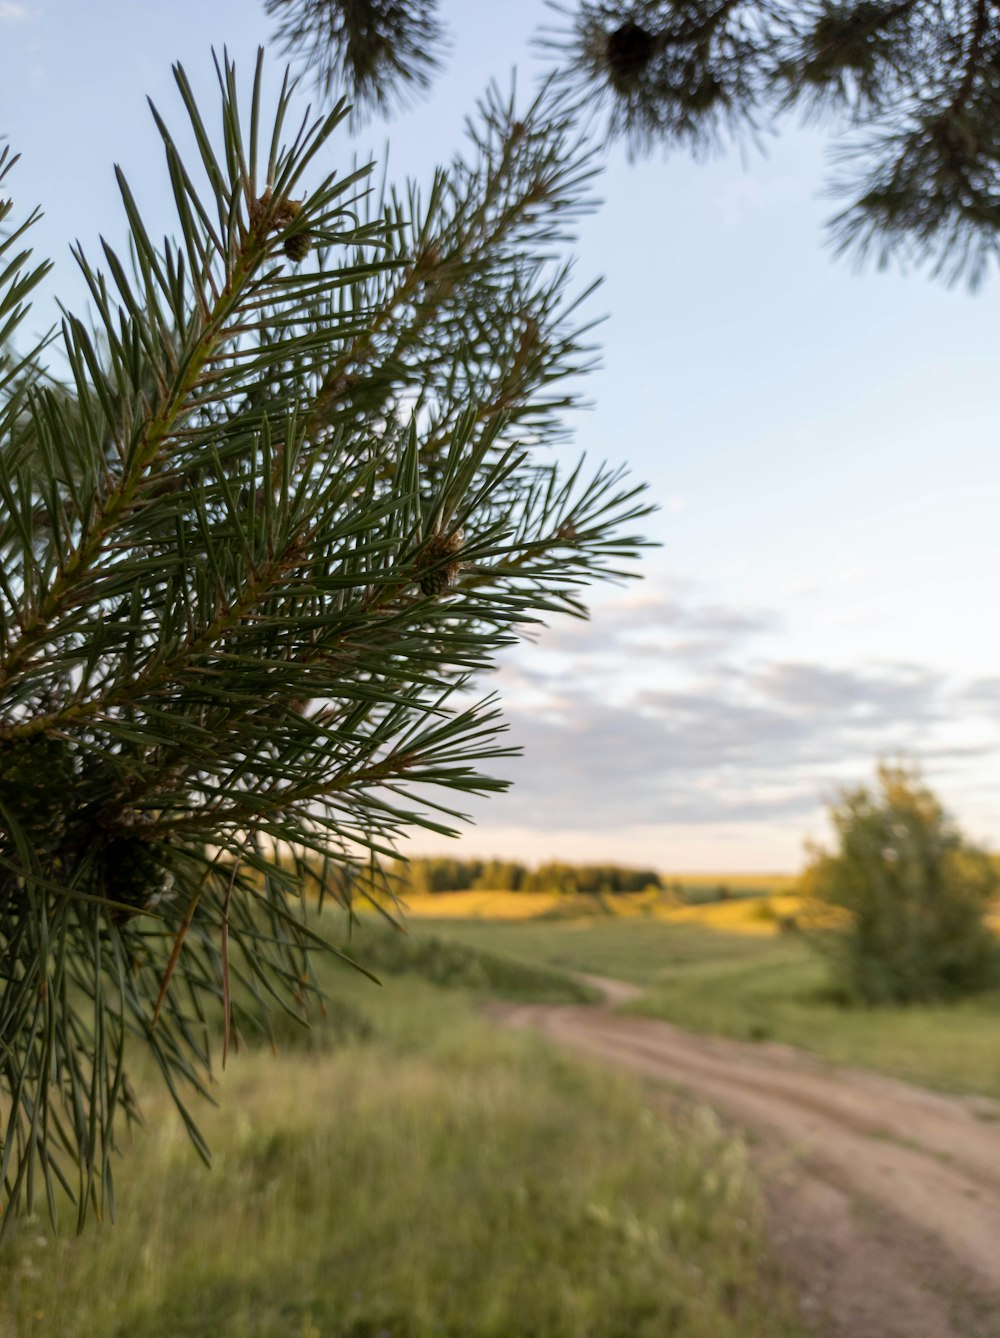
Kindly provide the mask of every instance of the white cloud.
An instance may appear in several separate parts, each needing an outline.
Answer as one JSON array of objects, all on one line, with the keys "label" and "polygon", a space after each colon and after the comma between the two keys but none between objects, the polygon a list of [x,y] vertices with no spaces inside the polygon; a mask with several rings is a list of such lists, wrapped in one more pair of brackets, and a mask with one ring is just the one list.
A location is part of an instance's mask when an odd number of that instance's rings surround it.
[{"label": "white cloud", "polygon": [[[573,857],[574,851],[602,849],[608,858],[629,859],[629,834],[642,829],[647,849],[657,829],[692,853],[710,847],[714,831],[753,851],[753,864],[784,863],[807,831],[821,832],[823,807],[840,787],[869,780],[878,757],[902,757],[924,763],[931,784],[959,802],[955,813],[962,822],[989,818],[998,784],[1000,678],[963,682],[920,663],[825,663],[776,655],[768,644],[780,625],[766,610],[746,613],[705,598],[693,587],[647,583],[644,588],[604,604],[591,624],[560,624],[533,646],[512,654],[497,680],[510,730],[504,741],[523,747],[523,757],[496,764],[495,771],[512,779],[512,789],[472,808],[481,827],[464,838],[469,851],[494,849],[493,831],[517,828],[528,848]],[[680,867],[666,850],[658,863]]]},{"label": "white cloud", "polygon": [[0,23],[13,23],[26,20],[29,16],[29,11],[27,6],[14,0],[0,0]]}]

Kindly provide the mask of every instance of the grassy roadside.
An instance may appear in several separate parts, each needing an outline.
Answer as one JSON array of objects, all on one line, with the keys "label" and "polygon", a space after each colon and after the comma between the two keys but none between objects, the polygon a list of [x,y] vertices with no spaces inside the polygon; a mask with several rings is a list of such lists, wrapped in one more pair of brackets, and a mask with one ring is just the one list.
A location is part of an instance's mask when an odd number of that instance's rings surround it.
[{"label": "grassy roadside", "polygon": [[511,958],[564,971],[591,973],[625,980],[640,985],[651,985],[678,968],[717,960],[754,961],[780,940],[773,935],[766,937],[720,933],[700,925],[625,918],[514,922],[422,920],[414,925],[414,932],[438,936]]},{"label": "grassy roadside", "polygon": [[634,1005],[634,1010],[692,1028],[743,1039],[780,1041],[809,1050],[832,1062],[868,1068],[940,1090],[984,1094],[1000,1099],[1000,995],[994,993],[959,1003],[876,1009],[843,1006],[831,998],[824,966],[803,945],[772,941],[764,944],[758,960],[709,960],[680,969],[670,978],[662,978]]},{"label": "grassy roadside", "polygon": [[465,942],[541,964],[608,975],[646,986],[648,991],[630,1009],[691,1028],[747,1040],[777,1040],[806,1049],[832,1062],[870,1068],[937,1089],[1000,1096],[1000,993],[991,993],[959,1004],[914,1006],[896,1009],[845,1008],[831,996],[824,963],[797,936],[726,934],[700,925],[611,920],[562,923],[448,923],[435,929]]},{"label": "grassy roadside", "polygon": [[202,1125],[217,1155],[213,1171],[203,1169],[157,1089],[145,1101],[149,1129],[135,1137],[119,1174],[119,1225],[52,1240],[40,1220],[21,1224],[0,1251],[0,1332],[7,1338],[205,1338],[622,1338],[733,1338],[800,1338],[792,1304],[762,1252],[759,1201],[739,1143],[704,1117],[670,1124],[651,1114],[638,1083],[556,1052],[536,1036],[495,1029],[476,1014],[473,995],[404,976],[390,979],[381,990],[346,969],[336,973],[335,994],[370,1017],[374,1035],[327,1051],[314,1038],[275,1057],[260,1050],[238,1054],[220,1084],[220,1107],[203,1111]]},{"label": "grassy roadside", "polygon": [[451,939],[422,932],[401,933],[369,920],[356,927],[353,936],[342,944],[343,950],[379,978],[412,974],[446,988],[464,988],[488,993],[495,997],[544,1003],[594,1003],[601,995],[574,976],[549,965],[526,962]]}]

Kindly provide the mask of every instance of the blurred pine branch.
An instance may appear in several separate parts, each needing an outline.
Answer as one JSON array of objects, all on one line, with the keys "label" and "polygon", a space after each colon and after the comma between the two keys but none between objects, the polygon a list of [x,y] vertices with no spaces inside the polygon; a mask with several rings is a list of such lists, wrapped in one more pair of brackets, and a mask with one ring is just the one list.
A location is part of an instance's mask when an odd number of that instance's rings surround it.
[{"label": "blurred pine branch", "polygon": [[[836,135],[830,195],[843,203],[829,224],[834,248],[885,263],[892,257],[930,267],[950,282],[963,277],[975,288],[1000,258],[1000,3],[996,0],[579,0],[574,4],[549,0],[559,20],[542,31],[540,46],[591,115],[603,118],[607,140],[623,139],[633,155],[678,145],[702,154],[731,138],[773,129],[789,111],[832,122]],[[307,62],[324,91],[344,88],[363,110],[382,110],[409,90],[426,88],[441,59],[442,32],[433,0],[267,0],[267,11],[281,18],[277,36]]]}]

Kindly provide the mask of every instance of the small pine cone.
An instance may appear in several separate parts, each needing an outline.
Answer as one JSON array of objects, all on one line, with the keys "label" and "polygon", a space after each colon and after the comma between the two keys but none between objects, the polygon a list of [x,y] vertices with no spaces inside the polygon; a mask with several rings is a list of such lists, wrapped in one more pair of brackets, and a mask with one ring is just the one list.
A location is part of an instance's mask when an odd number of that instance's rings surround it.
[{"label": "small pine cone", "polygon": [[450,564],[426,575],[420,580],[420,590],[426,597],[436,597],[446,592],[450,586],[453,578],[451,574],[454,570],[454,564]]},{"label": "small pine cone", "polygon": [[444,593],[452,586],[463,565],[460,561],[445,561],[453,557],[460,550],[463,539],[460,530],[450,533],[438,533],[431,537],[423,552],[423,562],[428,569],[420,579],[419,586],[422,593],[428,597],[435,597]]},{"label": "small pine cone", "polygon": [[130,913],[125,907],[131,908],[131,913],[137,914],[154,902],[164,891],[167,881],[165,870],[150,844],[138,837],[120,836],[109,840],[101,851],[99,864],[102,895],[118,903],[112,916],[119,922],[128,918]]},{"label": "small pine cone", "polygon": [[283,243],[283,250],[286,256],[296,262],[301,262],[307,256],[313,245],[310,235],[306,232],[301,232],[286,238]]},{"label": "small pine cone", "polygon": [[621,94],[633,91],[639,83],[655,52],[655,39],[651,33],[633,21],[628,21],[607,35],[605,42],[605,59],[612,87]]}]

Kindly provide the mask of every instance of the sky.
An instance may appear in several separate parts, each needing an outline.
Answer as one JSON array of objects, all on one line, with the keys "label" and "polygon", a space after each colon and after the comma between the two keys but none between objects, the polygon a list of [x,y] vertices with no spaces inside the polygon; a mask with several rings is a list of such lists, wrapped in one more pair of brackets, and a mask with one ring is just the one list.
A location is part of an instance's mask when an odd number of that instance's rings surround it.
[{"label": "sky", "polygon": [[[659,508],[646,531],[660,545],[641,561],[642,581],[595,591],[591,622],[555,621],[533,644],[507,654],[495,681],[520,756],[493,768],[514,782],[509,792],[467,806],[472,822],[457,843],[420,839],[413,852],[643,863],[671,871],[796,870],[806,841],[828,838],[825,809],[841,788],[871,780],[878,757],[912,761],[973,838],[1000,848],[1000,637],[996,613],[1000,551],[996,360],[1000,274],[975,294],[897,269],[858,269],[825,246],[824,222],[836,206],[823,192],[829,136],[788,122],[760,151],[734,149],[697,163],[681,150],[634,163],[613,149],[599,187],[601,210],[582,222],[575,250],[581,284],[605,276],[590,311],[601,316],[602,367],[586,383],[594,408],[575,417],[573,451],[628,467]],[[98,235],[124,236],[112,164],[122,164],[153,233],[170,230],[171,203],[159,145],[144,99],[178,116],[170,64],[181,59],[204,106],[213,105],[212,46],[226,46],[247,75],[273,28],[258,0],[179,0],[159,7],[128,0],[0,0],[0,131],[22,155],[11,187],[18,205],[44,207],[34,245],[56,263],[39,305],[80,300],[69,244],[96,255]],[[541,0],[507,0],[504,6],[441,0],[452,43],[446,70],[427,99],[410,111],[335,142],[330,153],[388,156],[390,174],[423,176],[461,145],[463,119],[490,77],[506,84],[515,65],[525,91],[543,68],[529,38],[550,17]],[[285,63],[272,45],[273,71]]]}]

